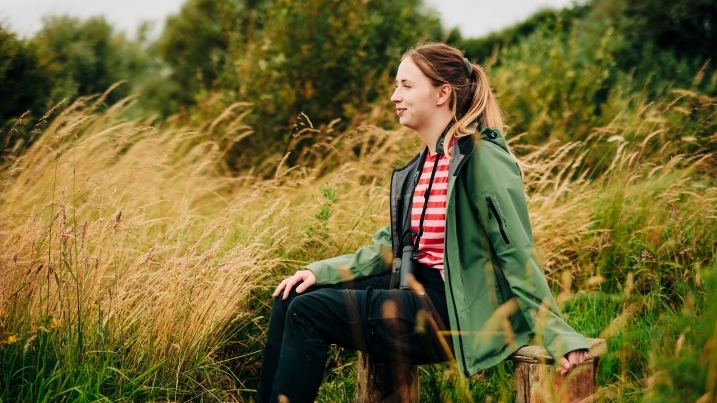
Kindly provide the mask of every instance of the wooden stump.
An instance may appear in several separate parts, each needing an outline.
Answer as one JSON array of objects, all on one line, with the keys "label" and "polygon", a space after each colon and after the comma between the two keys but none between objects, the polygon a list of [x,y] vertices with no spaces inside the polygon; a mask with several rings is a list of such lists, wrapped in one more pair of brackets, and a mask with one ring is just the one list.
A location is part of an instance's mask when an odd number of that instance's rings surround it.
[{"label": "wooden stump", "polygon": [[373,361],[368,354],[358,352],[356,403],[397,403],[402,402],[417,403],[419,399],[419,390],[418,367],[399,363],[378,363]]},{"label": "wooden stump", "polygon": [[[515,352],[510,358],[514,363],[514,381],[517,394],[515,403],[595,403],[596,385],[595,379],[599,359],[607,350],[606,340],[600,339],[588,339],[590,347],[586,361],[565,376],[556,373],[553,359],[542,346],[526,346]],[[368,354],[358,352],[356,403],[390,403],[407,402],[414,403],[419,401],[419,390],[418,367],[399,363],[378,363],[373,361]]]},{"label": "wooden stump", "polygon": [[527,346],[520,349],[510,357],[514,362],[514,381],[517,394],[515,403],[586,403],[595,401],[596,385],[595,378],[599,359],[607,350],[606,340],[601,339],[588,339],[590,347],[586,361],[565,376],[561,375],[555,371],[554,360],[542,346]]}]

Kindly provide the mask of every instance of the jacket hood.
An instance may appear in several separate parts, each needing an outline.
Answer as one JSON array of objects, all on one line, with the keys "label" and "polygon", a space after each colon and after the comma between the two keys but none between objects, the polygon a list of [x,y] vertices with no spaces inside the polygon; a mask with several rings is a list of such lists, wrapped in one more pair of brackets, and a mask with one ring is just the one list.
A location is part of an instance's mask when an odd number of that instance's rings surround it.
[{"label": "jacket hood", "polygon": [[468,131],[472,134],[476,141],[483,140],[489,141],[497,145],[501,148],[507,152],[509,152],[507,144],[504,137],[502,133],[499,129],[495,128],[491,128],[483,126],[482,123],[475,122],[468,126],[467,127]]}]

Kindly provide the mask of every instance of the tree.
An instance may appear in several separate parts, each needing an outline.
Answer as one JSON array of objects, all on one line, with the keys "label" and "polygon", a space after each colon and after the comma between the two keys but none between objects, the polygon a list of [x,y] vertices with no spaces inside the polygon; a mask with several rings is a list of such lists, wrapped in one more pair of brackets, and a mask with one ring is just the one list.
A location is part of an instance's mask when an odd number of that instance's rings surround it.
[{"label": "tree", "polygon": [[[710,0],[673,1],[661,0],[592,0],[591,11],[585,18],[581,25],[586,34],[600,37],[609,29],[614,30],[616,34],[611,46],[619,69],[629,73],[634,79],[635,85],[641,90],[645,90],[649,96],[659,95],[673,87],[695,87],[707,93],[714,94],[714,84],[708,80],[695,80],[695,76],[710,77],[717,71],[714,63],[704,64],[712,58],[717,47],[717,2]],[[698,73],[704,65],[705,69]]]},{"label": "tree", "polygon": [[101,17],[90,18],[84,21],[66,16],[45,18],[43,27],[30,42],[35,48],[39,62],[52,84],[52,100],[57,101],[63,98],[73,98],[77,96],[104,92],[113,84],[123,80],[129,80],[128,84],[117,88],[110,96],[107,102],[111,103],[131,93],[133,87],[138,86],[144,77],[149,74],[150,58],[138,43],[128,40],[123,33],[115,33],[111,25]]},{"label": "tree", "polygon": [[344,125],[358,112],[367,110],[379,96],[388,96],[383,90],[391,84],[390,74],[397,68],[401,54],[418,41],[429,39],[429,32],[435,32],[440,25],[437,19],[422,12],[420,0],[389,1],[383,0],[275,0],[268,6],[261,33],[251,40],[233,47],[231,53],[235,63],[223,88],[235,88],[235,99],[254,102],[253,126],[259,133],[249,140],[251,148],[280,150],[286,143],[292,121],[299,113],[305,112],[316,126],[341,118]]},{"label": "tree", "polygon": [[43,113],[47,105],[47,97],[50,91],[50,83],[39,63],[33,46],[17,38],[17,36],[0,26],[0,128],[4,134],[15,119],[26,112]]},{"label": "tree", "polygon": [[480,38],[463,38],[457,29],[452,32],[448,39],[448,43],[454,43],[459,47],[464,50],[466,57],[477,62],[482,63],[491,57],[496,46],[500,49],[517,44],[522,40],[535,33],[542,30],[550,32],[568,32],[576,21],[584,17],[589,9],[587,5],[574,5],[571,7],[558,10],[550,9],[543,9],[533,14],[525,20],[514,25]]},{"label": "tree", "polygon": [[164,115],[178,111],[180,106],[188,107],[194,104],[202,91],[206,92],[217,89],[217,80],[226,70],[231,70],[233,63],[230,54],[231,44],[243,41],[256,28],[254,22],[265,2],[261,0],[188,0],[178,14],[167,18],[165,28],[156,46],[157,52],[169,67],[170,71],[166,79],[148,89],[155,100],[155,104],[161,103]]},{"label": "tree", "polygon": [[631,47],[638,47],[646,42],[652,42],[657,49],[672,51],[679,57],[696,58],[702,60],[714,57],[717,46],[717,2],[709,0],[672,1],[662,0],[625,0],[623,18],[620,19],[620,27]]}]

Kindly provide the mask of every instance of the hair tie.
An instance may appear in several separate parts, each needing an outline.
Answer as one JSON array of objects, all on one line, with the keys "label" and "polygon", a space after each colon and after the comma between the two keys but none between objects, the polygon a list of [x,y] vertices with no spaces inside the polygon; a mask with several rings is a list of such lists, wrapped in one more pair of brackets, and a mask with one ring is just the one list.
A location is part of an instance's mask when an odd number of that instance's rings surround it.
[{"label": "hair tie", "polygon": [[464,57],[463,60],[466,72],[469,77],[471,76],[473,71],[473,67],[469,60],[468,59]]}]

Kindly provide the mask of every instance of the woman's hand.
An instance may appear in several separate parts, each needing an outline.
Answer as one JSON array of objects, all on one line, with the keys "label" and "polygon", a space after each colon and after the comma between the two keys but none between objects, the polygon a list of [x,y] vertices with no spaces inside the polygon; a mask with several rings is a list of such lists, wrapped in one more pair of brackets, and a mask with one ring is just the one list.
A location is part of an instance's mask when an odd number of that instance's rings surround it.
[{"label": "woman's hand", "polygon": [[565,375],[577,366],[584,362],[587,357],[588,350],[584,349],[579,350],[575,350],[570,352],[563,357],[560,358],[559,363],[559,370],[561,375]]},{"label": "woman's hand", "polygon": [[275,299],[284,289],[282,300],[287,299],[292,288],[299,283],[301,283],[296,288],[296,292],[300,294],[310,287],[316,284],[316,279],[314,273],[307,269],[297,271],[297,272],[292,276],[283,280],[278,286],[272,295]]}]

